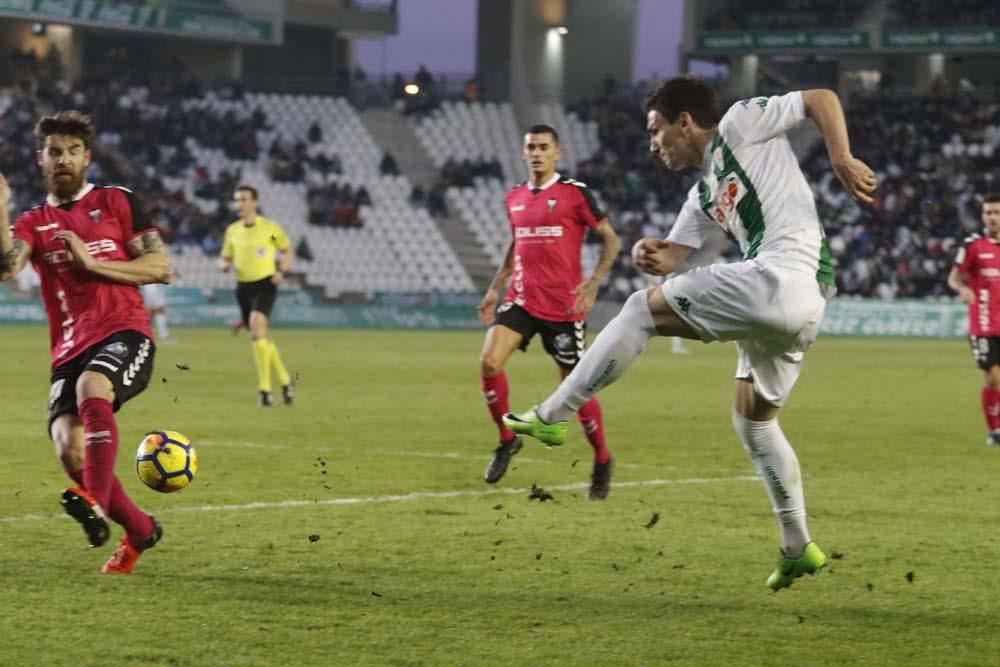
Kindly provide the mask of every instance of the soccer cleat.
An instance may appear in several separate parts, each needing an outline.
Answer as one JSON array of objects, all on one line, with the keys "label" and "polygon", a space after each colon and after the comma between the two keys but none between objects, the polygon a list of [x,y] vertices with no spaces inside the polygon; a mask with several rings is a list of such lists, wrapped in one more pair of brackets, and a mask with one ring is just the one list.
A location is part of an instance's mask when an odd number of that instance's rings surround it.
[{"label": "soccer cleat", "polygon": [[825,565],[827,558],[815,543],[811,542],[806,545],[801,557],[795,559],[789,558],[782,552],[778,560],[776,569],[768,578],[766,583],[774,592],[783,588],[791,586],[795,580],[805,574],[813,575]]},{"label": "soccer cleat", "polygon": [[588,495],[588,500],[602,500],[607,498],[610,488],[611,475],[614,462],[614,458],[611,458],[605,463],[594,462],[591,478],[591,483]]},{"label": "soccer cleat", "polygon": [[484,478],[486,482],[492,484],[497,482],[503,477],[507,470],[511,459],[522,447],[523,443],[520,438],[516,436],[507,443],[500,442],[494,451],[494,455],[487,467],[484,474]]},{"label": "soccer cleat", "polygon": [[66,513],[80,523],[86,533],[91,547],[99,547],[106,543],[110,536],[110,529],[104,511],[88,493],[79,488],[68,488],[63,490],[61,503]]},{"label": "soccer cleat", "polygon": [[163,530],[162,525],[155,517],[151,517],[154,524],[153,533],[137,546],[133,546],[126,536],[120,538],[119,547],[102,567],[102,573],[121,574],[130,574],[141,553],[152,547],[162,538]]},{"label": "soccer cleat", "polygon": [[568,425],[568,421],[561,421],[550,424],[545,423],[537,416],[537,405],[533,408],[520,414],[508,413],[504,415],[502,419],[505,426],[516,433],[532,436],[548,447],[561,446],[566,440]]},{"label": "soccer cleat", "polygon": [[290,382],[290,383],[282,386],[283,403],[287,406],[293,404],[294,396],[294,382]]},{"label": "soccer cleat", "polygon": [[273,405],[273,401],[271,392],[262,390],[259,393],[258,407],[270,407]]},{"label": "soccer cleat", "polygon": [[993,431],[989,432],[985,443],[989,446],[1000,446],[1000,431]]}]

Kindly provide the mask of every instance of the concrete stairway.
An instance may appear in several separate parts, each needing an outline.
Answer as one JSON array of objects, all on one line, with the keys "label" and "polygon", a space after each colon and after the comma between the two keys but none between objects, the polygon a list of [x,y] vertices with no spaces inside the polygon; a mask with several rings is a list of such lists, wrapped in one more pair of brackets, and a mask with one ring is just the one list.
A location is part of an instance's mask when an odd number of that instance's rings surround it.
[{"label": "concrete stairway", "polygon": [[[400,114],[391,110],[379,109],[368,109],[360,113],[363,123],[378,145],[384,150],[392,154],[396,160],[401,172],[415,185],[420,185],[426,192],[434,185],[438,176],[438,171],[417,138],[412,128]],[[494,274],[495,267],[458,215],[453,213],[448,217],[435,219],[438,228],[455,251],[465,270],[478,289],[485,289]]]}]

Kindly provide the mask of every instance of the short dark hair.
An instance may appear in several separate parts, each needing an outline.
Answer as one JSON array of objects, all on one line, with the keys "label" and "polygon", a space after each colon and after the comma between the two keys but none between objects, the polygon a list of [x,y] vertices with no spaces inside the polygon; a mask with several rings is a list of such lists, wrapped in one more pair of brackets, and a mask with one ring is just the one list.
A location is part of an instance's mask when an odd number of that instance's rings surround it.
[{"label": "short dark hair", "polygon": [[720,115],[714,91],[701,79],[690,75],[682,75],[670,79],[648,94],[644,104],[644,109],[647,113],[654,110],[660,113],[672,125],[682,112],[687,112],[698,126],[706,129],[715,127],[720,122]]},{"label": "short dark hair", "polygon": [[34,132],[39,150],[43,149],[47,138],[52,135],[63,135],[76,137],[82,140],[86,149],[90,149],[95,140],[95,131],[91,117],[76,110],[67,110],[58,112],[52,115],[42,117],[35,126]]},{"label": "short dark hair", "polygon": [[246,184],[239,184],[234,190],[234,192],[245,191],[249,192],[255,201],[259,201],[259,197],[258,190],[254,187],[250,185]]},{"label": "short dark hair", "polygon": [[528,128],[526,134],[548,134],[552,136],[555,143],[559,145],[559,136],[555,129],[548,125],[544,124],[535,124]]},{"label": "short dark hair", "polygon": [[1000,203],[1000,192],[993,192],[983,195],[981,203],[984,204],[991,204]]}]

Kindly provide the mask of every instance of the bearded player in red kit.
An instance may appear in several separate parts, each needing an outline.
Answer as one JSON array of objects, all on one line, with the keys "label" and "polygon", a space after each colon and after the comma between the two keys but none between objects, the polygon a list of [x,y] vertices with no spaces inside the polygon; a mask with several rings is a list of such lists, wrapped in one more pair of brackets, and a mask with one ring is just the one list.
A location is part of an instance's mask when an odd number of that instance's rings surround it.
[{"label": "bearded player in red kit", "polygon": [[985,236],[977,234],[968,237],[956,257],[956,263],[948,276],[948,284],[968,306],[968,328],[969,340],[976,363],[984,373],[984,386],[981,391],[982,408],[988,428],[987,445],[1000,446],[1000,194],[989,194],[983,198],[981,214]]},{"label": "bearded player in red kit", "polygon": [[126,530],[117,549],[101,570],[107,573],[130,574],[140,554],[157,543],[163,533],[159,522],[138,508],[126,494],[114,472],[119,437],[114,411],[147,388],[152,372],[154,351],[150,323],[138,285],[171,281],[171,267],[159,236],[131,191],[118,187],[98,187],[84,180],[95,135],[90,118],[76,111],[64,111],[41,119],[34,129],[38,144],[37,158],[48,194],[45,203],[22,214],[16,221],[11,239],[8,212],[11,190],[0,173],[0,279],[10,280],[30,261],[40,277],[42,296],[50,326],[52,369],[48,408],[48,430],[61,464],[77,486],[64,490],[61,501],[66,512],[82,525],[92,547],[100,547],[111,537],[107,516]]},{"label": "bearded player in red kit", "polygon": [[[620,240],[586,185],[560,175],[555,168],[561,154],[557,132],[548,125],[534,125],[525,134],[522,155],[529,172],[529,180],[507,192],[505,206],[513,235],[505,258],[478,307],[480,320],[489,327],[480,358],[482,392],[499,433],[499,443],[484,474],[486,483],[496,483],[506,474],[511,458],[522,448],[522,441],[502,423],[501,418],[509,408],[508,383],[503,367],[516,349],[525,350],[533,335],[538,334],[547,353],[553,357],[563,378],[570,373],[585,351],[585,317],[596,301],[597,290],[610,269],[620,249]],[[593,466],[588,499],[599,500],[608,496],[613,462],[605,442],[602,413],[596,398],[585,404],[577,414],[593,452]],[[581,250],[587,230],[601,240],[602,248],[598,262],[588,280],[582,280]],[[511,279],[504,301],[497,307],[501,287]]]}]

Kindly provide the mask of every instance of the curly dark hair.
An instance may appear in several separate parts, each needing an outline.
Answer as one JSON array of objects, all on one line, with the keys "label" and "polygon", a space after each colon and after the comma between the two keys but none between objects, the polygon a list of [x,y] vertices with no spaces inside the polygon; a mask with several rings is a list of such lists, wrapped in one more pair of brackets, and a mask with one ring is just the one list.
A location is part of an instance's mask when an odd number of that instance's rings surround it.
[{"label": "curly dark hair", "polygon": [[39,150],[43,148],[48,137],[52,135],[63,135],[77,137],[82,140],[86,148],[90,149],[95,140],[95,131],[91,117],[76,110],[60,111],[53,115],[42,117],[35,126],[34,131]]}]

